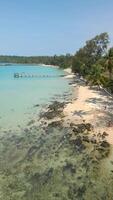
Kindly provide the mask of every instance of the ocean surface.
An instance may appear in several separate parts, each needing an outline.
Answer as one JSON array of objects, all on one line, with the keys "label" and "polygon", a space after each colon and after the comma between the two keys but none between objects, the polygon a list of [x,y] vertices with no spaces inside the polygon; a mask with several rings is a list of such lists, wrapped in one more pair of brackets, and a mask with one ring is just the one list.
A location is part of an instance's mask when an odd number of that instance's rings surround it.
[{"label": "ocean surface", "polygon": [[[75,126],[63,127],[62,123],[58,126],[54,127],[48,126],[46,129],[33,125],[32,129],[26,126],[34,117],[38,121],[39,110],[46,107],[44,106],[55,100],[62,100],[71,93],[71,88],[68,83],[68,80],[62,77],[58,77],[59,75],[64,74],[64,71],[56,68],[36,66],[18,65],[13,65],[15,66],[0,67],[0,128],[1,126],[0,135],[0,200],[34,200],[38,199],[43,200],[70,200],[74,199],[81,200],[113,200],[113,156],[111,155],[111,147],[106,142],[104,137],[99,133],[95,139],[94,136],[91,142],[91,133],[85,124]],[[42,77],[38,78],[14,78],[14,74],[16,72],[41,75]],[[47,75],[52,77],[43,77]],[[34,106],[38,104],[40,106]]]},{"label": "ocean surface", "polygon": [[[65,72],[62,70],[57,68],[31,65],[19,65],[14,64],[10,66],[0,66],[0,130],[5,130],[9,129],[11,130],[15,129],[20,126],[24,126],[31,118],[32,120],[32,116],[37,113],[39,109],[53,100],[54,99],[55,100],[59,98],[64,93],[69,92],[70,86],[69,88],[68,80],[62,77],[58,77],[59,75],[63,75]],[[42,77],[30,78],[14,78],[14,73],[18,73],[33,74],[41,76]],[[39,107],[34,105],[36,105],[39,104]],[[50,77],[46,77],[47,74]]]}]

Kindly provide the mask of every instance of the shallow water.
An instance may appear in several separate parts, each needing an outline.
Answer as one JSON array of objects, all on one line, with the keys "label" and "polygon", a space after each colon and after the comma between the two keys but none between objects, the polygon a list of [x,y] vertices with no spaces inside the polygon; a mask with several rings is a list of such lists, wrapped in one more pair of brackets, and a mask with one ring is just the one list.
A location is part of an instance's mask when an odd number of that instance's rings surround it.
[{"label": "shallow water", "polygon": [[[40,126],[36,126],[33,124],[32,129],[28,127],[25,129],[20,129],[19,134],[16,132],[6,132],[10,134],[0,134],[0,200],[46,200],[113,200],[113,161],[111,153],[111,148],[108,144],[107,146],[102,146],[102,139],[100,138],[94,143],[87,140],[90,136],[89,132],[83,132],[80,130],[74,133],[72,125],[67,128],[62,124],[56,127],[49,126],[45,129]],[[2,118],[0,119],[2,128],[11,126],[11,131],[18,124],[24,125],[37,111],[38,107],[34,107],[35,103],[42,105],[50,102],[53,98],[57,99],[62,93],[69,92],[70,88],[67,80],[60,78],[20,79],[14,79],[13,76],[14,71],[27,72],[57,75],[65,72],[55,68],[46,68],[31,66],[22,66],[18,65],[17,67],[0,68],[0,92],[1,96],[0,101],[0,109]]]},{"label": "shallow water", "polygon": [[[28,65],[15,65],[17,64],[10,66],[0,66],[0,128],[3,129],[14,129],[19,125],[25,125],[29,118],[31,118],[33,114],[37,112],[37,110],[41,108],[39,107],[34,107],[34,105],[38,104],[41,106],[50,102],[55,95],[59,96],[60,95],[64,92],[68,92],[69,91],[69,87],[68,82],[67,80],[61,77],[55,77],[53,76],[58,76],[65,73],[64,72],[64,71],[57,68]],[[42,76],[42,77],[34,78],[20,78],[15,79],[14,77],[14,73],[19,73],[25,72],[27,74],[37,74]],[[48,75],[53,77],[43,77],[44,76],[42,75]]]},{"label": "shallow water", "polygon": [[[28,131],[24,131],[19,135],[14,134],[12,135],[7,133],[4,137],[0,137],[0,200],[38,200],[105,200],[112,200],[113,194],[113,174],[111,170],[105,165],[107,158],[105,154],[109,152],[109,148],[105,148],[101,151],[99,147],[101,147],[99,143],[95,144],[85,142],[81,140],[80,150],[76,145],[76,140],[78,136],[74,139],[75,141],[74,143],[70,137],[71,128],[47,128],[46,131],[40,127],[35,129],[35,126],[33,129]],[[83,134],[84,133],[80,133],[79,136],[82,140]]]}]

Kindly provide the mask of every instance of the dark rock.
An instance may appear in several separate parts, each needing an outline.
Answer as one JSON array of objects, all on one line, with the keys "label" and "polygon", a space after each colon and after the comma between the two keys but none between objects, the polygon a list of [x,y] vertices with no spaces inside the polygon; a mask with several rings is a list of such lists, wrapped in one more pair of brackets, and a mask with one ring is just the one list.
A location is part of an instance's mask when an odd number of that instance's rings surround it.
[{"label": "dark rock", "polygon": [[81,137],[78,137],[74,142],[74,143],[76,146],[80,146],[82,143]]},{"label": "dark rock", "polygon": [[68,191],[68,195],[69,199],[74,200],[80,200],[78,199],[83,200],[84,200],[84,195],[86,191],[86,189],[87,189],[85,185],[83,185],[79,187],[75,184],[74,184],[70,186]]},{"label": "dark rock", "polygon": [[21,138],[17,138],[15,141],[16,145],[18,145],[22,144],[23,140],[24,142],[24,137],[19,137]]},{"label": "dark rock", "polygon": [[86,123],[85,125],[85,123],[77,124],[76,125],[72,123],[71,122],[70,126],[73,127],[73,131],[75,134],[84,133],[87,129],[87,131],[91,131],[93,128],[91,124],[90,123]]},{"label": "dark rock", "polygon": [[89,144],[90,140],[88,136],[87,136],[83,136],[83,141],[88,142]]},{"label": "dark rock", "polygon": [[53,196],[56,197],[60,197],[60,194],[58,193],[54,193]]},{"label": "dark rock", "polygon": [[35,120],[30,120],[32,121],[29,121],[27,125],[29,126],[35,123]]},{"label": "dark rock", "polygon": [[87,130],[87,131],[91,131],[93,128],[93,127],[90,123],[86,123],[85,126]]},{"label": "dark rock", "polygon": [[54,101],[51,105],[48,106],[49,111],[50,110],[54,110],[55,111],[62,108],[63,109],[65,105],[65,103],[63,102]]},{"label": "dark rock", "polygon": [[33,106],[35,107],[39,107],[41,105],[37,104],[35,105]]},{"label": "dark rock", "polygon": [[103,132],[103,136],[105,136],[105,137],[109,135],[107,134],[109,133]]},{"label": "dark rock", "polygon": [[69,186],[68,195],[69,199],[73,199],[72,200],[76,199],[75,196],[77,192],[77,187],[75,183],[73,185]]},{"label": "dark rock", "polygon": [[96,144],[97,142],[96,138],[94,137],[93,136],[90,140],[91,143]]},{"label": "dark rock", "polygon": [[70,127],[75,127],[75,124],[74,123],[70,123]]},{"label": "dark rock", "polygon": [[86,128],[85,124],[81,123],[83,124],[78,124],[78,129],[79,133],[81,133],[85,132]]},{"label": "dark rock", "polygon": [[48,124],[48,128],[53,128],[51,127],[56,128],[54,127],[61,128],[62,126],[62,122],[60,121],[54,121]]},{"label": "dark rock", "polygon": [[63,102],[59,102],[55,101],[50,105],[48,107],[48,111],[44,112],[45,113],[40,113],[40,118],[52,119],[56,117],[61,115],[62,112],[65,105],[65,103]]},{"label": "dark rock", "polygon": [[102,141],[100,145],[105,148],[109,148],[110,146],[110,144],[106,141]]},{"label": "dark rock", "polygon": [[51,119],[55,118],[56,116],[60,115],[61,111],[55,111],[57,112],[53,111],[46,111],[48,112],[43,112],[45,113],[40,114],[40,118]]},{"label": "dark rock", "polygon": [[74,127],[72,131],[73,131],[75,135],[78,135],[80,132],[78,128]]},{"label": "dark rock", "polygon": [[73,174],[74,173],[76,173],[76,166],[75,166],[71,163],[67,162],[65,166],[63,166],[63,171],[66,172],[64,171],[69,171]]},{"label": "dark rock", "polygon": [[82,197],[84,194],[86,190],[86,186],[84,185],[80,187],[79,187],[77,191],[77,197]]},{"label": "dark rock", "polygon": [[74,140],[74,145],[77,151],[81,152],[86,148],[84,144],[83,143],[82,139],[79,135],[79,137],[76,137],[78,138]]},{"label": "dark rock", "polygon": [[48,183],[49,180],[52,176],[53,172],[53,168],[48,169],[50,170],[43,172],[45,173],[39,174],[38,172],[33,175],[32,176],[30,180],[32,183],[37,185],[38,183],[40,187],[41,184],[41,186],[47,183]]},{"label": "dark rock", "polygon": [[83,178],[80,176],[77,177],[78,181],[79,180]]},{"label": "dark rock", "polygon": [[26,129],[25,127],[24,132],[28,134],[30,133],[30,130],[27,128]]},{"label": "dark rock", "polygon": [[27,157],[29,159],[31,159],[33,155],[37,152],[38,149],[37,146],[33,146],[28,150],[26,158]]}]

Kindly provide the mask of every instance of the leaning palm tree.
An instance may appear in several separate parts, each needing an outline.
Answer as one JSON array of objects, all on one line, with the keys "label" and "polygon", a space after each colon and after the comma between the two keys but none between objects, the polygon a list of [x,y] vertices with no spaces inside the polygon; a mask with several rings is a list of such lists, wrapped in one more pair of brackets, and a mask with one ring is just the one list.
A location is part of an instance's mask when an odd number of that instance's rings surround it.
[{"label": "leaning palm tree", "polygon": [[109,72],[109,76],[110,80],[112,79],[113,67],[113,49],[112,47],[109,51],[107,56],[106,57],[105,67],[108,71]]}]

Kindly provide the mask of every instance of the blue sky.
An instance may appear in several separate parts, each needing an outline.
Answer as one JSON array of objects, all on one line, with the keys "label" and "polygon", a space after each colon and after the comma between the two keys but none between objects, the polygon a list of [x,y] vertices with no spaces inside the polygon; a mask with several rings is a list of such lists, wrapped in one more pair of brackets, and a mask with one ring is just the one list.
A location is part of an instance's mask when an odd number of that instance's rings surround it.
[{"label": "blue sky", "polygon": [[108,32],[111,40],[111,44],[113,44],[113,0],[0,0],[0,54],[4,55],[49,55],[71,53],[75,53],[77,49],[84,45],[85,41],[102,32]]}]

